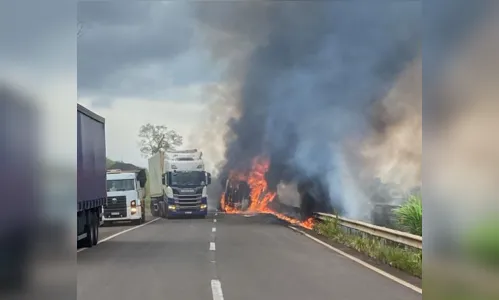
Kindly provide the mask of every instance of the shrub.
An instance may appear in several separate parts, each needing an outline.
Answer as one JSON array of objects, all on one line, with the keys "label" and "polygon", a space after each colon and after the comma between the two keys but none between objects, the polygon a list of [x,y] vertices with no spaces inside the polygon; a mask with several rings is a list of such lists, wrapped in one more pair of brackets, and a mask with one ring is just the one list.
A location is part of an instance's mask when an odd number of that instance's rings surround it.
[{"label": "shrub", "polygon": [[400,207],[394,210],[395,215],[397,220],[397,223],[401,230],[406,231],[413,234],[422,236],[422,199],[421,194],[414,194],[409,196],[406,202]]}]

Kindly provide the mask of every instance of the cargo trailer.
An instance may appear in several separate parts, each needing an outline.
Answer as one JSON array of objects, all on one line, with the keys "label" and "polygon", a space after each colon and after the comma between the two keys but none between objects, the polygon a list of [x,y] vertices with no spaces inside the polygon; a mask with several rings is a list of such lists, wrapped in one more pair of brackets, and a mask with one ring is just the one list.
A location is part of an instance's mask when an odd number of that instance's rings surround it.
[{"label": "cargo trailer", "polygon": [[77,239],[79,247],[91,247],[97,244],[99,236],[99,227],[102,223],[102,211],[107,197],[106,182],[106,155],[105,132],[105,119],[81,105],[77,103]]}]

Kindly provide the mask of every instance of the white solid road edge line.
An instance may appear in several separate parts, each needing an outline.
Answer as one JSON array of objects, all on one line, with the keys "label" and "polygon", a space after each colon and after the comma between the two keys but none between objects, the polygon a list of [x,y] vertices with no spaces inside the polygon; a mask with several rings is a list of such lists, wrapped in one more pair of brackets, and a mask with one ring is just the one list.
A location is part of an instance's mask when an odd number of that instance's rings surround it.
[{"label": "white solid road edge line", "polygon": [[420,294],[422,294],[422,289],[411,284],[386,272],[367,263],[359,259],[340,250],[320,240],[303,231],[292,226],[287,226],[290,228],[302,234],[320,244],[328,248],[361,265],[377,273],[398,283],[410,289],[411,289]]},{"label": "white solid road edge line", "polygon": [[[115,234],[98,241],[98,244],[105,242],[116,237],[125,233],[139,228],[147,225],[156,221],[160,219],[161,218],[157,218],[143,224],[136,226],[130,228],[123,231],[121,231]],[[78,253],[87,249],[89,248],[80,248],[82,249],[78,249],[77,252]]]},{"label": "white solid road edge line", "polygon": [[221,286],[221,282],[218,280],[211,280],[211,286],[212,290],[213,300],[222,300],[224,299],[222,290]]},{"label": "white solid road edge line", "polygon": [[215,251],[215,243],[214,242],[210,242],[209,250],[211,251]]}]

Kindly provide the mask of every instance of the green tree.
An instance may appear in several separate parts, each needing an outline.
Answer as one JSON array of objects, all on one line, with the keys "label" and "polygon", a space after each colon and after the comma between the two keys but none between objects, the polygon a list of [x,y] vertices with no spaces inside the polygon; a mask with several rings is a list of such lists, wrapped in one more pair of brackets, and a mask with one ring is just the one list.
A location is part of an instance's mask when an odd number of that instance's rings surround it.
[{"label": "green tree", "polygon": [[146,158],[150,157],[161,149],[168,150],[173,150],[177,147],[183,145],[183,137],[176,132],[163,125],[153,125],[149,123],[148,124],[142,125],[139,131],[139,145],[141,154]]},{"label": "green tree", "polygon": [[106,157],[106,168],[108,169],[116,162],[112,160],[111,159]]}]

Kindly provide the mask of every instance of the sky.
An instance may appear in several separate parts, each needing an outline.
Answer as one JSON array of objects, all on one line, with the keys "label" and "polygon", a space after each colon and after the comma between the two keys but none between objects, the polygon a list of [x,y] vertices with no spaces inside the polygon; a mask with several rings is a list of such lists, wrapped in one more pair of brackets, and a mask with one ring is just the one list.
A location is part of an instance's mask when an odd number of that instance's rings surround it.
[{"label": "sky", "polygon": [[[78,102],[106,118],[107,155],[110,159],[123,161],[146,167],[148,161],[141,156],[138,145],[138,132],[141,125],[148,123],[163,125],[175,130],[184,137],[184,147],[203,147],[193,136],[206,125],[210,100],[204,91],[214,85],[222,85],[221,76],[224,66],[211,58],[210,54],[203,45],[204,37],[189,5],[181,3],[153,2],[80,2],[77,9],[78,20],[81,31],[77,44],[78,74]],[[213,166],[216,160],[207,155],[208,166]]]},{"label": "sky", "polygon": [[[75,20],[74,5],[68,1],[56,0],[42,3],[33,1],[0,1],[0,37],[3,41],[0,47],[0,82],[14,88],[30,100],[33,108],[37,110],[39,129],[37,133],[40,142],[38,148],[43,162],[75,165],[76,141],[76,126],[74,115],[68,115],[67,111],[75,111],[76,79],[75,69],[76,53],[76,39],[73,33]],[[68,141],[68,136],[73,136],[74,140]]]}]

